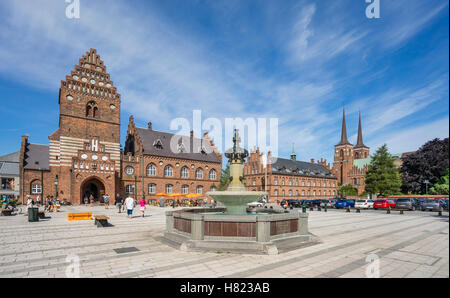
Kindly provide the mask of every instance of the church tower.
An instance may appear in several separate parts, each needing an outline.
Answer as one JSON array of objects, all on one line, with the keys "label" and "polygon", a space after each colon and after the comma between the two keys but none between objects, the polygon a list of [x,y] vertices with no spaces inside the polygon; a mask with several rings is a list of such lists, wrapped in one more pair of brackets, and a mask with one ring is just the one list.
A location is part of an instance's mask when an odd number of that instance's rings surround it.
[{"label": "church tower", "polygon": [[341,139],[339,143],[335,147],[333,167],[334,173],[341,184],[346,184],[351,183],[350,178],[348,178],[346,174],[350,171],[353,165],[354,155],[354,146],[348,141],[347,134],[346,126],[345,109],[343,109],[343,116],[341,134]]},{"label": "church tower", "polygon": [[354,148],[354,157],[355,159],[359,159],[368,158],[370,153],[370,148],[363,144],[362,130],[361,119],[361,115],[359,112],[359,119],[358,132],[357,143],[355,147]]},{"label": "church tower", "polygon": [[96,201],[102,201],[103,195],[108,194],[111,198],[115,196],[117,175],[120,170],[120,110],[121,98],[113,84],[103,62],[95,49],[90,49],[79,61],[70,75],[61,84],[59,95],[59,128],[49,136],[49,161],[52,178],[61,186],[57,191],[59,199],[65,198],[76,204],[81,203],[83,198],[92,195]]}]

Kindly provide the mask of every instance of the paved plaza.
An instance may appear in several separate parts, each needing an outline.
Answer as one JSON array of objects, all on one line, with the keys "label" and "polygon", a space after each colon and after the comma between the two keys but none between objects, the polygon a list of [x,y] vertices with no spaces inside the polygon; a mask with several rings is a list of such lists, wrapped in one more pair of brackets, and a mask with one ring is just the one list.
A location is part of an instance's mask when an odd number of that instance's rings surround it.
[{"label": "paved plaza", "polygon": [[[183,252],[159,241],[165,229],[165,211],[170,208],[148,207],[145,218],[138,217],[140,212],[136,210],[132,219],[128,219],[125,214],[118,214],[116,209],[105,210],[102,206],[91,207],[79,206],[63,206],[60,212],[50,214],[51,218],[29,223],[26,216],[22,215],[0,217],[0,277],[66,277],[66,269],[73,258],[67,256],[77,256],[80,261],[80,277],[187,277],[194,278],[217,277],[262,278],[275,277],[365,277],[369,264],[365,258],[376,255],[379,259],[380,277],[449,277],[449,223],[448,212],[439,218],[436,213],[412,212],[387,214],[383,211],[367,211],[347,213],[343,210],[315,211],[309,213],[310,232],[320,238],[321,243],[276,255],[259,255],[195,252]],[[113,226],[105,228],[97,228],[92,221],[67,221],[68,212],[83,212],[92,211],[94,215],[108,215]],[[116,249],[135,247],[131,252],[121,252]]]}]

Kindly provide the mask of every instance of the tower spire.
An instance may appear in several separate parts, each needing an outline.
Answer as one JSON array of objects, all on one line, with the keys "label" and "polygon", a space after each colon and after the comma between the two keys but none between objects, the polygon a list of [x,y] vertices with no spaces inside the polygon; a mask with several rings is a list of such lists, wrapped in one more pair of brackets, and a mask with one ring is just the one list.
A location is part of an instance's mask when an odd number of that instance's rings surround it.
[{"label": "tower spire", "polygon": [[291,158],[291,160],[296,160],[296,156],[294,148],[294,143],[292,143],[292,152],[290,156]]},{"label": "tower spire", "polygon": [[355,148],[366,147],[363,142],[362,131],[361,118],[361,114],[359,111],[359,119],[358,132],[357,143],[355,147]]},{"label": "tower spire", "polygon": [[350,144],[349,140],[348,142],[346,127],[345,113],[345,109],[343,107],[343,119],[342,123],[341,138],[340,142],[337,144],[340,145]]}]

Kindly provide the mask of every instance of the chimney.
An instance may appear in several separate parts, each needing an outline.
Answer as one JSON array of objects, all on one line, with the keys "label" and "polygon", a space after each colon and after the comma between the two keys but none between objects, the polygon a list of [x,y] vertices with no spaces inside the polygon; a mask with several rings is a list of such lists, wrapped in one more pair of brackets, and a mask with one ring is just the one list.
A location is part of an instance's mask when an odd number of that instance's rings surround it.
[{"label": "chimney", "polygon": [[311,158],[311,162],[313,165],[315,161],[314,158]]},{"label": "chimney", "polygon": [[148,130],[152,130],[152,122],[148,122]]}]

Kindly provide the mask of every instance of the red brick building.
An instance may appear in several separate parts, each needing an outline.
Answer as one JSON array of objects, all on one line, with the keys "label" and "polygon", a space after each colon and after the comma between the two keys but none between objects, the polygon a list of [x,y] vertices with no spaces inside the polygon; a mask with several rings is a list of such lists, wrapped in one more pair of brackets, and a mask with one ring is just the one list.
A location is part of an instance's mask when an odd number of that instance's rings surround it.
[{"label": "red brick building", "polygon": [[[49,145],[29,144],[29,136],[22,137],[20,156],[20,194],[23,199],[25,195],[43,196],[52,195],[75,204],[81,203],[84,196],[94,195],[96,201],[102,200],[102,195],[109,194],[112,198],[119,192],[122,196],[133,189],[137,195],[142,195],[137,186],[140,182],[144,187],[140,188],[147,197],[154,194],[144,190],[153,182],[157,192],[164,192],[166,185],[173,184],[172,191],[182,192],[183,185],[188,185],[188,192],[197,192],[210,190],[214,183],[218,185],[221,169],[221,156],[206,133],[204,140],[189,138],[192,142],[181,143],[185,151],[170,151],[170,138],[175,135],[155,131],[136,128],[131,117],[124,153],[120,149],[120,121],[121,97],[114,86],[104,64],[94,48],[81,58],[73,71],[61,84],[59,95],[59,128],[49,136]],[[174,167],[172,176],[164,175],[162,168],[168,165]],[[185,167],[189,167],[188,177],[181,177],[179,171]],[[155,174],[146,171],[151,163],[155,165]],[[201,169],[204,176],[194,174],[197,169]],[[152,143],[156,137],[157,141]]]},{"label": "red brick building", "polygon": [[334,159],[332,171],[342,185],[350,184],[351,185],[358,190],[358,195],[365,191],[365,174],[370,163],[370,148],[363,144],[363,140],[362,133],[361,116],[359,116],[359,121],[357,143],[355,146],[348,141],[346,126],[345,111],[343,111],[343,117],[341,135],[341,139],[334,149]]},{"label": "red brick building", "polygon": [[[338,188],[336,177],[331,173],[330,166],[325,160],[321,160],[316,163],[312,158],[310,162],[297,161],[295,151],[292,152],[290,159],[277,158],[275,162],[268,163],[266,170],[263,166],[262,159],[262,153],[257,149],[251,152],[244,166],[244,173],[247,189],[253,191],[267,191],[269,195],[268,199],[273,202],[274,201],[286,199],[320,199],[336,197]],[[268,152],[268,161],[273,159],[270,152]]]}]

